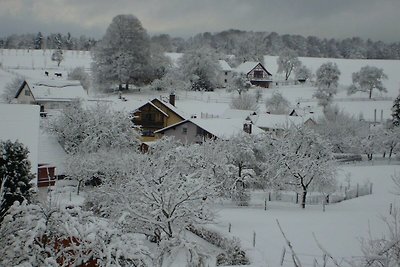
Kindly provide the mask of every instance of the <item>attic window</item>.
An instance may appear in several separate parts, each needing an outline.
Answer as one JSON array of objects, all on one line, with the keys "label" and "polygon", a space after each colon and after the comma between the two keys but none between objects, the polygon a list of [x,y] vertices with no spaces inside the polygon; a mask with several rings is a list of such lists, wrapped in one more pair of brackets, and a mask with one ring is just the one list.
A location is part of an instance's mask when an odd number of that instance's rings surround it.
[{"label": "attic window", "polygon": [[29,90],[25,90],[25,96],[30,96],[30,91]]},{"label": "attic window", "polygon": [[228,72],[225,72],[226,77],[228,74]]},{"label": "attic window", "polygon": [[188,131],[187,127],[183,127],[182,130],[182,134],[185,135],[187,134],[187,129]]},{"label": "attic window", "polygon": [[263,71],[257,70],[255,70],[254,73],[254,78],[263,78]]}]

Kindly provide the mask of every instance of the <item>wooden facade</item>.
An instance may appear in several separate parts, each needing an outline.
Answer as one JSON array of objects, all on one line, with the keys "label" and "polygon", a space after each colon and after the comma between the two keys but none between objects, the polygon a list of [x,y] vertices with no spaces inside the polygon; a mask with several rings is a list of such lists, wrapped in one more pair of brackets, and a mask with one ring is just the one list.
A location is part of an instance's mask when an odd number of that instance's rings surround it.
[{"label": "wooden facade", "polygon": [[39,187],[43,187],[54,186],[55,184],[56,179],[55,166],[48,165],[44,164],[39,164],[38,167],[38,175],[37,186]]},{"label": "wooden facade", "polygon": [[154,132],[156,131],[175,124],[185,120],[184,117],[177,112],[174,106],[174,99],[170,97],[170,103],[166,103],[163,101],[158,99],[154,99],[143,105],[133,112],[133,123],[141,127],[141,134],[143,142],[153,141],[159,138]]}]

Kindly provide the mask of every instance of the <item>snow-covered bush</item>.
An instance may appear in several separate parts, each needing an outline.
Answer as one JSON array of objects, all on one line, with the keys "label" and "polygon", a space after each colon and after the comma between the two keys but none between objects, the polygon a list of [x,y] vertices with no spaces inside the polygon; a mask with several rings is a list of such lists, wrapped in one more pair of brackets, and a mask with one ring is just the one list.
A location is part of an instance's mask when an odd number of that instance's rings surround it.
[{"label": "snow-covered bush", "polygon": [[20,204],[16,203],[11,207],[0,228],[0,266],[77,266],[83,264],[96,263],[96,266],[153,266],[149,251],[135,235],[127,233],[122,234],[122,231],[113,225],[94,217],[90,213],[82,211],[78,208],[66,209],[38,204],[28,204],[24,202]]},{"label": "snow-covered bush", "polygon": [[133,125],[126,113],[112,110],[109,105],[101,103],[96,104],[85,109],[79,102],[74,102],[63,110],[59,116],[54,116],[49,122],[47,128],[50,132],[55,134],[67,153],[77,153],[80,151],[87,153],[109,148],[125,150],[126,149],[138,149],[138,133],[133,129]]},{"label": "snow-covered bush", "polygon": [[212,231],[203,227],[199,227],[189,226],[188,229],[191,232],[202,238],[208,242],[224,250],[224,253],[219,254],[217,257],[217,266],[226,265],[246,265],[251,264],[245,253],[241,248],[239,239],[235,238],[230,239],[222,236],[222,235],[214,231]]},{"label": "snow-covered bush", "polygon": [[247,110],[258,110],[258,106],[256,98],[252,95],[247,93],[242,93],[236,97],[233,97],[231,101],[230,106],[232,109]]},{"label": "snow-covered bush", "polygon": [[79,80],[83,88],[87,91],[89,90],[90,84],[90,77],[88,73],[86,72],[85,71],[83,67],[76,67],[68,73],[68,79],[71,80]]},{"label": "snow-covered bush", "polygon": [[277,91],[275,91],[272,95],[272,96],[266,99],[265,102],[267,112],[271,114],[287,114],[289,113],[290,103],[285,97],[283,97],[281,93]]}]

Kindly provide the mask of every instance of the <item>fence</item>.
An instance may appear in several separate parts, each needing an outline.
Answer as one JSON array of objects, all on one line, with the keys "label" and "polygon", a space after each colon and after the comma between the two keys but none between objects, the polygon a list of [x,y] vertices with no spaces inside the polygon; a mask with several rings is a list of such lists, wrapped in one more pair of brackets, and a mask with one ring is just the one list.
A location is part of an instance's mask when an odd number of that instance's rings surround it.
[{"label": "fence", "polygon": [[[371,182],[367,184],[361,185],[358,184],[352,187],[346,186],[348,187],[340,186],[337,191],[329,194],[325,194],[314,192],[308,192],[306,200],[306,204],[311,205],[321,204],[324,203],[331,204],[367,195],[372,194],[373,186]],[[277,191],[261,192],[259,191],[252,194],[252,199],[251,203],[257,202],[260,203],[264,203],[265,199],[268,201],[277,201],[293,203],[297,204],[301,202],[301,194],[295,192],[283,191]]]}]

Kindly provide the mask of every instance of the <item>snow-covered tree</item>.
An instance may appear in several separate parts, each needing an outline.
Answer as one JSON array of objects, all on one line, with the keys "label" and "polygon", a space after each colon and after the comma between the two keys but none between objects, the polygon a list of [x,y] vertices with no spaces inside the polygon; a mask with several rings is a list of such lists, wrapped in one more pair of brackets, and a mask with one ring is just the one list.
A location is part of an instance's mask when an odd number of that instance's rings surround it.
[{"label": "snow-covered tree", "polygon": [[79,80],[83,88],[87,91],[89,90],[90,84],[90,77],[88,73],[86,72],[85,71],[83,67],[77,67],[73,69],[68,73],[68,79],[71,80]]},{"label": "snow-covered tree", "polygon": [[254,111],[258,109],[258,106],[256,97],[254,95],[247,93],[243,93],[235,97],[233,97],[231,101],[230,106],[233,109],[248,110],[252,110]]},{"label": "snow-covered tree", "polygon": [[200,91],[211,91],[215,89],[217,85],[217,76],[221,70],[216,53],[211,49],[206,47],[202,47],[195,50],[187,51],[179,60],[179,68],[183,76],[183,79],[191,82],[191,90]]},{"label": "snow-covered tree", "polygon": [[278,68],[278,73],[284,73],[285,77],[285,80],[289,80],[288,79],[293,71],[301,65],[301,63],[299,60],[295,51],[287,49],[283,51],[280,55],[277,60]]},{"label": "snow-covered tree", "polygon": [[399,147],[400,149],[400,127],[389,127],[391,128],[384,129],[382,134],[381,135],[384,151],[384,155],[385,157],[387,152],[388,154],[389,159],[391,158],[394,151],[398,150]]},{"label": "snow-covered tree", "polygon": [[112,148],[101,148],[97,151],[93,152],[88,152],[84,150],[80,150],[78,153],[69,155],[66,160],[66,168],[65,173],[68,179],[74,180],[78,181],[77,190],[77,194],[79,195],[81,187],[86,184],[95,185],[99,185],[105,182],[112,182],[116,179],[120,179],[127,176],[132,171],[131,167],[134,168],[136,158],[138,151],[132,150],[123,150],[117,149],[110,147]]},{"label": "snow-covered tree", "polygon": [[392,125],[396,127],[400,127],[400,95],[394,100],[393,105],[391,111],[392,109]]},{"label": "snow-covered tree", "polygon": [[318,98],[318,103],[325,109],[330,105],[332,101],[334,96],[337,92],[339,76],[341,74],[338,68],[336,63],[329,62],[321,65],[316,73],[316,82],[317,90],[312,97]]},{"label": "snow-covered tree", "polygon": [[10,206],[16,201],[20,201],[29,200],[32,194],[30,181],[34,178],[30,172],[31,165],[28,156],[29,151],[23,144],[16,141],[14,142],[8,141],[0,141],[0,184],[2,184],[2,190],[3,200],[0,207],[0,223]]},{"label": "snow-covered tree", "polygon": [[381,137],[382,133],[381,129],[371,128],[373,129],[367,129],[369,130],[363,133],[362,133],[360,141],[360,148],[359,148],[361,152],[367,155],[368,160],[372,160],[373,156],[373,154],[381,152],[383,152],[383,141]]},{"label": "snow-covered tree", "polygon": [[75,102],[65,108],[59,116],[55,116],[49,123],[47,127],[49,131],[57,136],[60,143],[68,153],[76,153],[80,151],[91,152],[95,152],[101,149],[113,148],[114,149],[137,149],[138,143],[138,133],[133,129],[133,125],[126,113],[112,110],[108,104],[98,103],[85,109],[82,107],[80,102]]},{"label": "snow-covered tree", "polygon": [[267,112],[271,114],[288,114],[290,106],[290,103],[280,92],[276,91],[272,94],[272,96],[266,99],[265,102]]},{"label": "snow-covered tree", "polygon": [[329,107],[325,112],[325,116],[319,119],[316,126],[314,128],[323,138],[325,140],[332,145],[333,152],[338,153],[360,153],[360,139],[361,141],[360,133],[367,132],[369,127],[368,123],[359,120],[341,111],[336,107]]},{"label": "snow-covered tree", "polygon": [[129,90],[129,83],[140,83],[144,82],[144,78],[150,69],[150,46],[149,37],[146,31],[142,26],[141,22],[134,15],[117,15],[112,21],[103,37],[98,43],[93,52],[93,62],[92,67],[94,79],[98,85],[106,86],[112,84],[118,84],[121,91],[123,85]]},{"label": "snow-covered tree", "polygon": [[232,79],[229,81],[227,90],[230,91],[236,91],[240,96],[243,92],[247,92],[251,86],[251,84],[247,78],[245,74],[240,74],[234,73]]},{"label": "snow-covered tree", "polygon": [[164,239],[168,239],[178,236],[188,225],[209,222],[213,219],[213,213],[211,207],[213,200],[217,193],[217,184],[213,176],[214,168],[204,160],[201,146],[196,145],[188,146],[183,146],[169,139],[162,139],[152,146],[147,154],[137,156],[136,171],[132,171],[126,179],[122,178],[112,183],[106,183],[94,191],[88,198],[94,209],[98,209],[100,213],[111,218],[119,218],[124,221],[127,228],[135,228],[135,232],[141,232],[153,237],[158,242]]},{"label": "snow-covered tree", "polygon": [[381,92],[387,92],[387,90],[384,86],[382,82],[383,80],[388,78],[386,74],[384,73],[382,69],[372,66],[363,66],[359,72],[352,73],[352,80],[353,84],[348,88],[348,95],[353,94],[357,92],[367,92],[369,95],[369,99],[371,99],[373,90],[377,90]]},{"label": "snow-covered tree", "polygon": [[332,191],[336,185],[335,174],[335,168],[332,151],[329,145],[314,131],[306,127],[291,127],[275,144],[274,160],[275,164],[269,167],[276,170],[276,180],[280,186],[298,192],[301,196],[301,207],[305,209],[307,195],[309,191],[315,191],[324,193],[328,193]]},{"label": "snow-covered tree", "polygon": [[153,266],[149,251],[134,234],[122,231],[117,225],[95,217],[77,207],[67,209],[58,207],[54,205],[28,204],[24,200],[21,204],[15,203],[11,208],[0,227],[0,266],[82,266],[88,264],[99,266]]},{"label": "snow-covered tree", "polygon": [[303,65],[302,65],[295,69],[295,79],[299,81],[306,81],[312,78],[312,74],[311,70],[307,67]]},{"label": "snow-covered tree", "polygon": [[57,66],[60,66],[61,62],[64,60],[63,51],[59,48],[55,50],[54,51],[51,56],[51,60],[57,62]]},{"label": "snow-covered tree", "polygon": [[15,98],[17,92],[20,87],[25,79],[23,76],[16,76],[11,82],[6,84],[3,92],[1,95],[1,99],[6,103],[11,103]]}]

